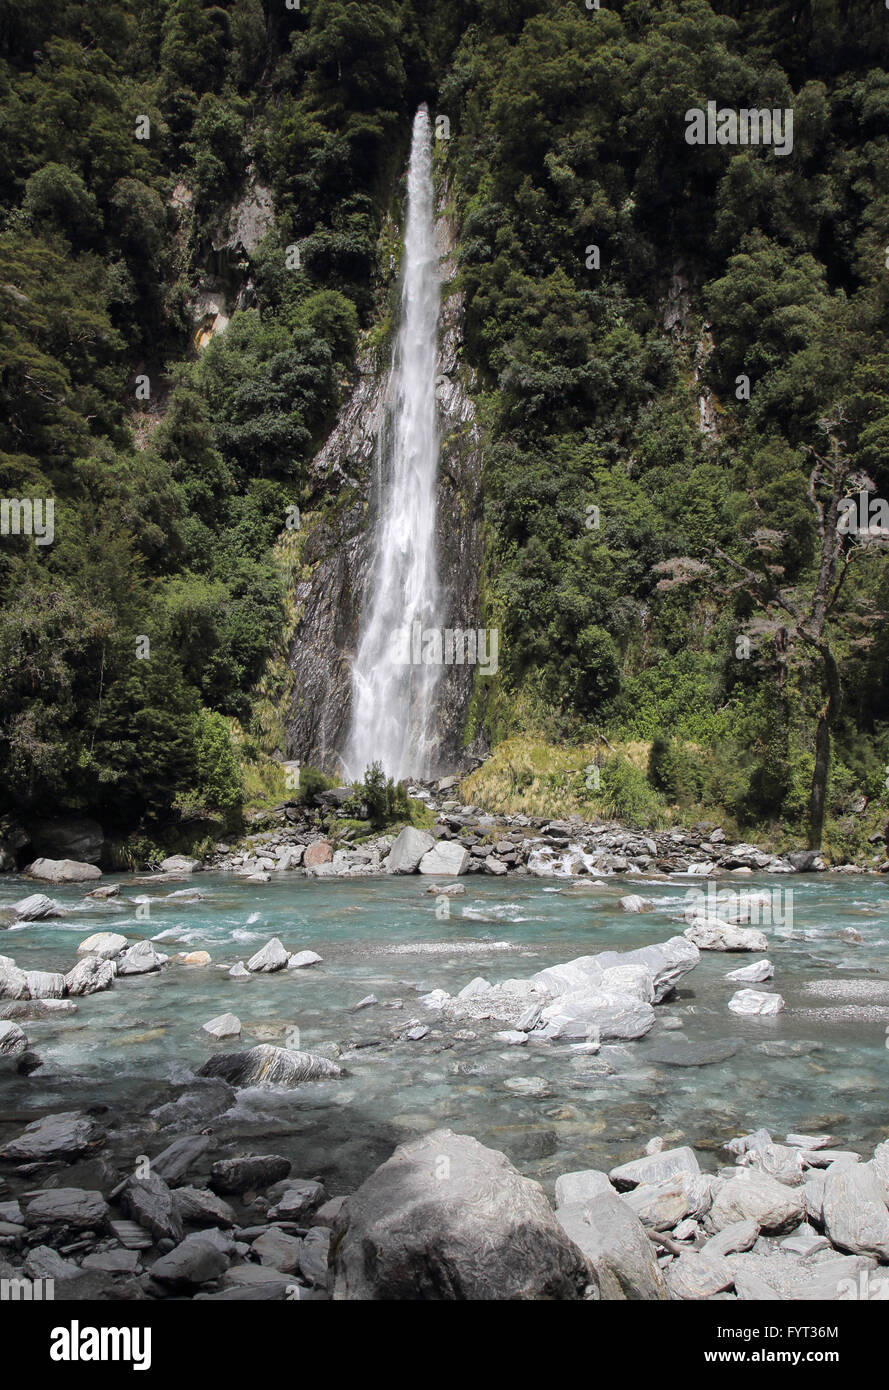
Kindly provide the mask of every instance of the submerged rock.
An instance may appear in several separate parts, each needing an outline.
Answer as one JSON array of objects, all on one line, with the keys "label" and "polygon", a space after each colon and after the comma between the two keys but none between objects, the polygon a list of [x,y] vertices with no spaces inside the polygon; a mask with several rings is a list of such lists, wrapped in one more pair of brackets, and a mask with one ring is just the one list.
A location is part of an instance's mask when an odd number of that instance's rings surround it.
[{"label": "submerged rock", "polygon": [[560,1227],[539,1185],[521,1176],[502,1153],[484,1147],[474,1139],[443,1129],[400,1147],[345,1203],[334,1225],[331,1250],[334,1300],[481,1300],[532,1299],[578,1300],[595,1280],[588,1263]]},{"label": "submerged rock", "polygon": [[198,1070],[197,1076],[220,1077],[237,1087],[256,1085],[295,1086],[306,1082],[343,1076],[345,1071],[332,1061],[318,1054],[284,1049],[267,1044],[260,1044],[248,1050],[238,1053],[221,1053],[207,1060]]}]

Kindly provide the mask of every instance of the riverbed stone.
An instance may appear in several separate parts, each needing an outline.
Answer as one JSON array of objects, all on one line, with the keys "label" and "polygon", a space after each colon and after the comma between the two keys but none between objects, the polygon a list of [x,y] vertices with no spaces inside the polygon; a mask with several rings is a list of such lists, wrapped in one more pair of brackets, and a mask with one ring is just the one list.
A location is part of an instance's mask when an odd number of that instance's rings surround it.
[{"label": "riverbed stone", "polygon": [[310,950],[304,950],[289,955],[286,968],[289,970],[304,969],[323,962],[322,955]]},{"label": "riverbed stone", "polygon": [[767,958],[753,963],[749,965],[728,973],[725,978],[735,982],[752,984],[764,982],[774,976],[774,966]]},{"label": "riverbed stone", "polygon": [[801,1189],[787,1187],[765,1173],[750,1169],[743,1169],[723,1184],[718,1192],[708,1215],[708,1221],[715,1232],[738,1221],[749,1220],[755,1222],[761,1230],[770,1234],[786,1234],[795,1229],[805,1217],[805,1208]]},{"label": "riverbed stone", "polygon": [[269,942],[252,956],[246,963],[247,970],[252,973],[272,973],[284,968],[288,965],[289,954],[278,938],[272,938]]},{"label": "riverbed stone", "polygon": [[604,1192],[613,1193],[614,1189],[606,1172],[592,1169],[574,1171],[560,1175],[555,1184],[555,1199],[557,1207],[579,1204]]},{"label": "riverbed stone", "polygon": [[26,972],[18,968],[11,957],[0,956],[0,999],[21,1000],[27,1000],[29,996]]},{"label": "riverbed stone", "polygon": [[397,836],[384,863],[387,872],[395,874],[408,874],[416,872],[423,856],[435,846],[435,839],[429,832],[411,827],[404,827]]},{"label": "riverbed stone", "polygon": [[60,859],[38,858],[24,869],[25,876],[55,883],[78,882],[102,878],[101,870],[94,864],[68,859]]},{"label": "riverbed stone", "polygon": [[19,921],[37,921],[60,917],[64,914],[60,904],[43,894],[35,893],[20,900],[12,905],[14,920]]},{"label": "riverbed stone", "polygon": [[695,1153],[688,1146],[656,1152],[614,1167],[608,1174],[610,1182],[620,1191],[631,1189],[640,1184],[658,1183],[681,1174],[700,1174],[700,1167]]},{"label": "riverbed stone", "polygon": [[592,1037],[598,1040],[627,1040],[641,1037],[653,1027],[655,1019],[653,1007],[630,994],[589,988],[562,995],[542,1009],[534,1034],[553,1039],[561,1038],[582,1039]]},{"label": "riverbed stone", "polygon": [[65,977],[62,973],[45,971],[30,970],[25,972],[28,991],[30,999],[36,1001],[46,999],[61,999],[66,991]]},{"label": "riverbed stone", "polygon": [[25,1052],[28,1046],[26,1034],[16,1023],[9,1021],[0,1021],[0,1056],[18,1056]]},{"label": "riverbed stone", "polygon": [[160,955],[155,949],[150,941],[141,941],[131,946],[117,958],[117,972],[119,976],[134,976],[158,971],[166,958]]},{"label": "riverbed stone", "polygon": [[878,1178],[870,1164],[858,1164],[827,1171],[823,1191],[823,1219],[825,1231],[834,1246],[846,1253],[876,1257],[883,1262],[889,1262],[889,1217]]},{"label": "riverbed stone", "polygon": [[176,1209],[172,1193],[166,1182],[155,1172],[145,1177],[128,1179],[120,1195],[120,1204],[135,1222],[151,1233],[155,1241],[170,1240],[178,1244],[183,1238],[182,1221]]},{"label": "riverbed stone", "polygon": [[755,1221],[744,1220],[728,1224],[705,1242],[700,1251],[701,1256],[720,1260],[729,1254],[750,1250],[760,1236],[760,1227]]},{"label": "riverbed stone", "polygon": [[780,994],[758,991],[749,988],[737,991],[729,1001],[728,1008],[734,1013],[744,1016],[760,1016],[764,1017],[776,1015],[784,1009],[784,1000]]},{"label": "riverbed stone", "polygon": [[224,1199],[208,1189],[189,1186],[183,1186],[173,1189],[173,1200],[175,1209],[183,1224],[216,1227],[231,1227],[236,1224],[236,1216],[234,1210]]},{"label": "riverbed stone", "polygon": [[301,1224],[307,1221],[326,1199],[326,1192],[322,1184],[314,1180],[288,1178],[270,1189],[268,1195],[276,1204],[270,1209],[274,1219],[292,1221]]},{"label": "riverbed stone", "polygon": [[186,1134],[177,1138],[151,1161],[151,1169],[168,1183],[178,1182],[211,1146],[211,1137],[205,1134]]},{"label": "riverbed stone", "polygon": [[558,1209],[556,1216],[564,1231],[590,1262],[595,1272],[602,1300],[636,1300],[653,1301],[668,1300],[669,1293],[652,1244],[638,1218],[619,1196],[603,1192],[588,1201],[566,1205]]},{"label": "riverbed stone", "polygon": [[91,935],[81,941],[77,948],[77,954],[84,956],[93,956],[103,960],[112,959],[120,955],[129,945],[128,938],[118,933],[103,931]]},{"label": "riverbed stone", "polygon": [[112,986],[115,978],[115,966],[111,960],[103,960],[96,956],[90,955],[85,957],[64,977],[68,996],[79,997],[106,990]]},{"label": "riverbed stone", "polygon": [[303,1243],[301,1239],[291,1236],[277,1228],[272,1227],[252,1242],[252,1250],[259,1258],[261,1264],[272,1267],[284,1273],[293,1273],[298,1270]]},{"label": "riverbed stone", "polygon": [[768,942],[764,933],[754,928],[745,928],[713,918],[700,917],[684,933],[685,937],[701,950],[725,952],[764,951],[768,949]]},{"label": "riverbed stone", "polygon": [[215,1017],[202,1025],[202,1030],[217,1039],[222,1039],[240,1036],[241,1030],[241,1021],[232,1013],[225,1013]]},{"label": "riverbed stone", "polygon": [[242,1193],[246,1191],[261,1191],[284,1178],[289,1174],[292,1165],[290,1160],[280,1155],[266,1154],[233,1157],[216,1161],[211,1168],[209,1186],[218,1194]]},{"label": "riverbed stone", "polygon": [[6,1144],[0,1152],[0,1157],[15,1162],[42,1162],[54,1159],[74,1160],[87,1152],[98,1143],[103,1133],[99,1125],[87,1114],[77,1111],[68,1111],[44,1116],[26,1126],[22,1133]]},{"label": "riverbed stone", "polygon": [[239,1087],[259,1085],[296,1086],[306,1082],[341,1077],[344,1073],[342,1068],[328,1058],[319,1054],[285,1049],[268,1044],[260,1044],[241,1053],[220,1053],[208,1059],[197,1071],[197,1076],[222,1078],[230,1084]]},{"label": "riverbed stone", "polygon": [[445,1129],[433,1132],[400,1147],[344,1204],[332,1233],[333,1298],[337,1300],[443,1300],[580,1299],[595,1280],[587,1260],[562,1230],[538,1184],[520,1175],[503,1153],[486,1148],[474,1139]]},{"label": "riverbed stone", "polygon": [[314,1286],[326,1288],[328,1283],[329,1267],[329,1257],[332,1235],[331,1230],[322,1226],[318,1226],[309,1230],[302,1241],[298,1258],[299,1270],[304,1279]]},{"label": "riverbed stone", "polygon": [[29,1227],[54,1226],[63,1226],[78,1230],[102,1230],[110,1214],[107,1203],[101,1193],[74,1187],[59,1187],[42,1192],[28,1201],[25,1210],[25,1221]]},{"label": "riverbed stone", "polygon": [[695,1252],[685,1252],[668,1266],[664,1273],[671,1298],[681,1300],[703,1300],[733,1288],[734,1274],[726,1260],[712,1257],[708,1259]]},{"label": "riverbed stone", "polygon": [[419,862],[419,873],[426,875],[458,876],[467,872],[471,859],[469,851],[456,840],[440,840],[422,856]]},{"label": "riverbed stone", "polygon": [[200,860],[184,855],[172,855],[164,859],[160,864],[160,868],[163,873],[180,874],[193,874],[202,870],[202,865]]},{"label": "riverbed stone", "polygon": [[222,1231],[213,1230],[189,1234],[171,1251],[161,1257],[151,1268],[152,1278],[172,1286],[198,1286],[217,1278],[229,1268],[235,1252],[232,1238]]}]

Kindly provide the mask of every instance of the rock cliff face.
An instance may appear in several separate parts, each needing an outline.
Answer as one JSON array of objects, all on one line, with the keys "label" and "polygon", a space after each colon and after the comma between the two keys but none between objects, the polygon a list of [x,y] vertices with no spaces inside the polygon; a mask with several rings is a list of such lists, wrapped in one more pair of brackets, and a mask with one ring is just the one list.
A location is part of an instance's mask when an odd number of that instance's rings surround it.
[{"label": "rock cliff face", "polygon": [[[390,427],[389,364],[368,350],[359,358],[357,384],[312,467],[319,490],[335,496],[338,504],[306,534],[301,557],[312,572],[295,589],[300,615],[288,662],[294,673],[292,704],[285,718],[288,757],[331,773],[343,771],[338,757],[348,731],[351,709],[351,661],[357,646],[364,601],[371,578],[374,527],[379,513],[381,466]],[[441,454],[439,467],[437,545],[446,627],[480,627],[479,582],[483,554],[481,500],[482,446],[471,395],[473,378],[461,362],[463,296],[452,287],[456,269],[456,225],[444,210],[445,194],[439,197],[436,233],[442,260],[442,306],[437,391],[440,414]],[[446,666],[439,686],[441,749],[439,772],[467,765],[480,748],[462,746],[475,675],[473,666]]]}]

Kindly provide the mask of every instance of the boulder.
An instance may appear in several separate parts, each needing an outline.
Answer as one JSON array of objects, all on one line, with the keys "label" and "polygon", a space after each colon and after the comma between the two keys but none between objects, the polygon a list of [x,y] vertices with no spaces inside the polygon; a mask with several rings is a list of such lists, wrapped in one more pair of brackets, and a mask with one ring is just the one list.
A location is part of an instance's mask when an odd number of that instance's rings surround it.
[{"label": "boulder", "polygon": [[671,1230],[688,1218],[700,1218],[708,1211],[712,1203],[714,1179],[704,1174],[681,1173],[656,1183],[641,1184],[624,1195],[624,1199],[648,1230],[660,1231]]},{"label": "boulder", "polygon": [[77,954],[93,956],[103,959],[114,959],[129,946],[127,938],[117,933],[107,932],[98,932],[81,941],[77,948]]},{"label": "boulder", "polygon": [[653,1027],[655,1017],[653,1007],[630,994],[594,989],[586,989],[562,995],[542,1009],[534,1035],[554,1039],[558,1038],[612,1040],[627,1040],[641,1037]]},{"label": "boulder", "polygon": [[17,921],[36,921],[59,917],[63,915],[63,909],[59,904],[45,895],[36,892],[20,900],[12,905],[13,918]]},{"label": "boulder", "polygon": [[682,1174],[700,1175],[700,1166],[694,1153],[688,1146],[675,1149],[662,1150],[614,1167],[608,1174],[610,1182],[620,1191],[631,1189],[640,1184],[655,1184]]},{"label": "boulder", "polygon": [[99,1127],[88,1115],[81,1112],[71,1111],[47,1115],[27,1125],[23,1132],[4,1146],[0,1153],[0,1157],[13,1162],[43,1162],[53,1159],[62,1159],[70,1161],[88,1152],[103,1135]]},{"label": "boulder", "polygon": [[700,917],[684,932],[684,936],[701,950],[707,950],[724,952],[763,951],[768,950],[768,942],[764,933],[756,929],[742,927],[713,918]]},{"label": "boulder", "polygon": [[835,1247],[850,1254],[872,1256],[885,1263],[889,1261],[889,1218],[879,1178],[870,1164],[858,1164],[827,1171],[823,1189],[823,1221],[825,1232]]},{"label": "boulder", "polygon": [[0,1021],[0,1056],[19,1056],[27,1050],[27,1038],[23,1030],[15,1022],[5,1021]]},{"label": "boulder", "polygon": [[743,989],[736,992],[728,1003],[729,1011],[745,1016],[774,1016],[783,1010],[784,1006],[783,996],[775,993],[763,992],[750,989]]},{"label": "boulder", "polygon": [[117,958],[117,973],[121,976],[139,975],[158,971],[166,958],[158,954],[150,941],[141,941],[130,947]]},{"label": "boulder", "polygon": [[404,827],[396,838],[384,863],[387,872],[395,874],[407,874],[416,872],[423,856],[435,846],[435,839],[429,832],[411,827]]},{"label": "boulder", "polygon": [[211,956],[206,950],[197,950],[192,952],[184,953],[181,958],[184,965],[203,967],[211,963]]},{"label": "boulder", "polygon": [[175,855],[165,858],[160,865],[161,872],[175,874],[191,874],[202,870],[202,865],[200,860],[184,855]]},{"label": "boulder", "polygon": [[115,977],[115,966],[111,960],[103,960],[95,956],[85,956],[65,977],[66,992],[73,997],[84,996],[111,988]]},{"label": "boulder", "polygon": [[101,1231],[109,1217],[109,1208],[101,1193],[73,1187],[59,1187],[42,1192],[29,1201],[25,1210],[25,1221],[30,1228],[48,1225],[66,1226],[73,1229]]},{"label": "boulder", "polygon": [[219,1196],[207,1189],[184,1186],[173,1189],[173,1199],[175,1211],[183,1223],[191,1225],[219,1227],[231,1227],[235,1225],[236,1216],[232,1207]]},{"label": "boulder", "polygon": [[250,1155],[219,1160],[212,1165],[209,1183],[213,1191],[219,1194],[242,1193],[248,1191],[261,1191],[284,1178],[289,1174],[292,1165],[289,1159],[278,1155]]},{"label": "boulder", "polygon": [[221,1039],[240,1036],[241,1030],[240,1020],[233,1013],[224,1013],[210,1020],[202,1026],[202,1031],[206,1032],[216,1039]]},{"label": "boulder", "polygon": [[19,969],[15,964],[11,957],[0,956],[0,999],[25,1000],[29,998],[26,972]]},{"label": "boulder", "polygon": [[68,859],[88,864],[97,864],[101,856],[104,842],[104,835],[100,823],[88,818],[70,818],[57,820],[38,820],[30,825],[30,837],[36,854],[64,860]]},{"label": "boulder", "polygon": [[680,979],[697,966],[701,956],[695,945],[681,936],[674,936],[666,941],[624,952],[607,951],[584,959],[596,961],[601,972],[617,967],[640,965],[646,968],[650,974],[654,985],[654,1004],[659,1003],[673,992]]},{"label": "boulder", "polygon": [[63,997],[66,991],[65,976],[59,972],[26,971],[26,978],[28,993],[31,1000],[52,999],[59,999]]},{"label": "boulder", "polygon": [[669,1292],[658,1264],[654,1248],[638,1218],[617,1194],[602,1193],[588,1201],[561,1207],[555,1215],[567,1235],[588,1259],[595,1272],[602,1300],[662,1301],[669,1299]]},{"label": "boulder", "polygon": [[334,1300],[578,1300],[595,1281],[587,1261],[561,1228],[538,1184],[520,1175],[502,1153],[488,1149],[470,1137],[440,1129],[402,1146],[345,1202],[334,1226],[331,1250]]},{"label": "boulder", "polygon": [[252,1243],[252,1250],[259,1258],[261,1264],[278,1270],[284,1273],[293,1273],[298,1270],[303,1241],[288,1234],[272,1226]]},{"label": "boulder", "polygon": [[333,855],[332,846],[328,841],[321,839],[306,846],[303,858],[303,866],[307,869],[314,868],[332,861]]},{"label": "boulder", "polygon": [[55,883],[78,882],[101,878],[101,870],[94,864],[67,859],[38,858],[24,870],[25,876]]},{"label": "boulder", "polygon": [[241,1053],[221,1053],[207,1060],[198,1070],[198,1076],[221,1077],[232,1085],[239,1087],[259,1085],[296,1086],[306,1082],[340,1077],[344,1074],[343,1069],[326,1057],[311,1053],[284,1049],[267,1044],[260,1044]]},{"label": "boulder", "polygon": [[606,1173],[598,1170],[579,1170],[561,1175],[555,1182],[555,1199],[557,1207],[572,1205],[584,1202],[604,1192],[613,1193],[614,1189]]},{"label": "boulder", "polygon": [[764,959],[726,974],[726,979],[741,983],[760,983],[774,977],[774,967],[769,960]]},{"label": "boulder", "polygon": [[151,1161],[151,1170],[169,1183],[178,1181],[210,1147],[211,1141],[209,1135],[199,1134],[181,1135]]},{"label": "boulder", "polygon": [[652,910],[654,905],[652,901],[635,894],[631,894],[620,898],[619,905],[622,911],[630,913],[640,913]]},{"label": "boulder", "polygon": [[278,938],[272,938],[267,944],[247,960],[246,965],[247,970],[252,973],[271,973],[287,967],[289,954]]},{"label": "boulder", "polygon": [[152,1278],[168,1285],[182,1287],[195,1287],[216,1279],[228,1269],[235,1253],[235,1245],[231,1237],[220,1231],[215,1230],[189,1234],[173,1249],[156,1261],[151,1270]]},{"label": "boulder", "polygon": [[467,872],[471,859],[469,851],[456,840],[438,840],[422,857],[419,862],[419,873],[426,875],[458,876]]},{"label": "boulder", "polygon": [[788,1234],[803,1221],[806,1213],[801,1189],[787,1187],[765,1173],[752,1169],[744,1169],[721,1186],[715,1198],[708,1217],[712,1230],[718,1231],[731,1224],[748,1220],[756,1223],[763,1232],[770,1234]]},{"label": "boulder", "polygon": [[143,1178],[129,1178],[120,1194],[120,1202],[127,1214],[140,1226],[150,1232],[156,1242],[165,1239],[179,1243],[183,1237],[183,1227],[170,1188],[157,1172]]},{"label": "boulder", "polygon": [[310,950],[305,950],[291,954],[288,958],[287,967],[289,970],[306,968],[316,964],[322,963],[323,959],[319,954]]}]

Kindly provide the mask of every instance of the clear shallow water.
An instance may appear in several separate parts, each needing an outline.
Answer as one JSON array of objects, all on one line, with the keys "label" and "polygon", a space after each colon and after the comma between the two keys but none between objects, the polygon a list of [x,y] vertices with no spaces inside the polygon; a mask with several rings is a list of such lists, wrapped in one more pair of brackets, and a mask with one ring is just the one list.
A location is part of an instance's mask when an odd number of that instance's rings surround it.
[{"label": "clear shallow water", "polygon": [[[724,976],[759,956],[705,952],[675,999],[657,1007],[656,1028],[639,1042],[603,1047],[598,1057],[580,1056],[561,1043],[503,1046],[492,1039],[500,1023],[446,1025],[419,1004],[417,994],[439,987],[455,993],[478,974],[495,981],[596,951],[630,949],[680,933],[688,879],[613,878],[597,889],[547,880],[468,878],[447,919],[420,877],[318,881],[283,875],[262,886],[206,873],[184,883],[121,880],[123,897],[103,904],[83,897],[83,885],[51,889],[51,895],[74,910],[69,918],[0,931],[0,950],[25,968],[70,970],[79,940],[100,929],[153,940],[167,953],[206,948],[214,963],[202,969],[171,961],[160,974],[119,980],[111,991],[79,1000],[77,1012],[21,1024],[45,1065],[29,1078],[4,1079],[0,1093],[0,1141],[43,1111],[96,1102],[151,1131],[151,1112],[213,1052],[284,1040],[297,1027],[302,1048],[380,1039],[384,1046],[347,1050],[347,1078],[287,1092],[241,1091],[233,1110],[212,1126],[237,1151],[285,1151],[303,1175],[323,1175],[332,1192],[348,1191],[406,1137],[445,1124],[504,1150],[522,1170],[551,1185],[559,1173],[577,1167],[606,1167],[638,1154],[652,1134],[702,1147],[704,1163],[716,1167],[720,1142],[763,1124],[781,1138],[789,1130],[832,1131],[848,1145],[872,1145],[889,1133],[885,1031],[889,1018],[889,882],[876,877],[758,875],[721,886],[793,892],[793,928],[765,926],[776,977],[761,988],[781,992],[788,1007],[774,1019],[738,1018],[726,1006],[738,986]],[[232,981],[226,968],[253,953],[273,935],[291,950],[313,949],[325,959],[312,969]],[[668,1065],[663,1050],[685,1037],[696,1044],[736,1043],[735,1054],[701,1067]],[[242,1020],[242,1039],[216,1044],[199,1030],[202,1023],[230,1009]],[[393,1042],[389,1031],[414,1017],[443,1034],[417,1042]],[[639,915],[621,913],[617,898],[630,890],[654,899],[655,911]],[[29,881],[3,878],[0,907],[34,891]],[[353,1014],[354,1004],[373,992],[381,1004]],[[204,895],[199,901],[173,896],[188,886]],[[476,1031],[476,1040],[454,1040],[454,1029]],[[146,1148],[152,1154],[173,1136],[168,1132]],[[860,944],[838,934],[853,927]],[[400,998],[403,1009],[382,1007]]]}]

